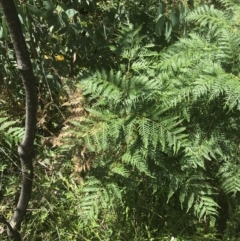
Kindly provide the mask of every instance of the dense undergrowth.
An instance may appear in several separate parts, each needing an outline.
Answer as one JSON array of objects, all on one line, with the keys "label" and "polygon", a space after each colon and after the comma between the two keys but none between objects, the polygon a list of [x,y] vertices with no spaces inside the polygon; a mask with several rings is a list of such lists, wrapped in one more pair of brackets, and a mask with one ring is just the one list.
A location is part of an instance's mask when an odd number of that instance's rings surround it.
[{"label": "dense undergrowth", "polygon": [[[67,1],[63,4],[53,1],[47,5],[29,3],[23,23],[32,22],[25,35],[29,38],[29,48],[35,56],[31,43],[36,44],[38,56],[33,57],[36,74],[39,78],[39,102],[37,139],[35,145],[35,175],[33,192],[26,219],[22,227],[24,240],[105,240],[130,240],[134,241],[155,240],[210,240],[239,240],[239,192],[240,188],[239,155],[239,92],[240,88],[239,75],[240,38],[239,31],[239,4],[231,1],[222,0],[213,6],[199,3],[191,12],[182,2],[168,4],[171,9],[162,21],[161,11],[166,11],[164,4],[158,6],[158,16],[155,29],[139,21],[134,14],[143,14],[145,5],[138,1],[138,9],[131,15],[135,5],[124,1],[119,6],[115,0],[109,6],[103,1],[84,1],[79,5],[74,1]],[[23,132],[21,122],[15,121],[23,110],[21,88],[11,83],[18,74],[9,70],[15,65],[11,49],[6,54],[10,79],[2,84],[4,90],[1,95],[0,141],[1,185],[1,210],[6,216],[10,215],[18,189],[19,166],[15,148]],[[105,22],[107,37],[103,38],[93,31],[98,26],[100,20]],[[39,9],[58,11],[58,15],[50,15],[44,19]],[[119,13],[121,6],[124,10],[111,27],[110,22],[112,12]],[[152,1],[145,1],[148,5],[149,12],[144,13],[152,20]],[[41,32],[50,31],[40,38],[37,21],[42,25]],[[87,10],[79,15],[73,11]],[[160,47],[159,38],[165,41]],[[97,13],[99,20],[93,20]],[[170,32],[170,22],[173,26]]]}]

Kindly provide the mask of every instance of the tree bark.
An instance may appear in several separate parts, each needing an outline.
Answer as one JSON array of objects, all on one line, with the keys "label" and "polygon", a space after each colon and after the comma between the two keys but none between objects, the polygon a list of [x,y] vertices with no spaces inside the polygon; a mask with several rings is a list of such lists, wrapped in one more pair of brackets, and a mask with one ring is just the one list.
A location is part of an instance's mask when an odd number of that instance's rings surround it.
[{"label": "tree bark", "polygon": [[11,39],[12,40],[16,56],[18,69],[22,78],[22,80],[25,92],[26,108],[25,131],[24,136],[22,142],[18,147],[18,153],[20,157],[21,162],[22,184],[19,199],[15,210],[14,211],[13,216],[10,222],[4,221],[4,222],[8,227],[8,236],[13,240],[18,241],[22,240],[19,232],[23,218],[24,218],[32,190],[33,172],[32,155],[34,139],[35,139],[36,118],[37,106],[37,97],[35,87],[35,78],[33,72],[32,66],[26,44],[22,31],[21,25],[18,16],[17,10],[13,0],[0,0],[0,3],[2,8],[3,14],[6,19]]}]

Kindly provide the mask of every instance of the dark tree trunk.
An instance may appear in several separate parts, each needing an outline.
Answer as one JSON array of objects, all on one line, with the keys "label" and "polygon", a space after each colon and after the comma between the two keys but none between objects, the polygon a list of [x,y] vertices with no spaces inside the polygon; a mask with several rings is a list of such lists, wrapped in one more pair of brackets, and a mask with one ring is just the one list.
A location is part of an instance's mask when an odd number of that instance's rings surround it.
[{"label": "dark tree trunk", "polygon": [[8,236],[13,240],[18,241],[22,239],[19,232],[22,221],[25,215],[28,204],[30,198],[32,187],[33,176],[32,153],[33,146],[35,135],[36,120],[37,104],[37,99],[35,87],[35,79],[28,51],[25,40],[23,35],[14,0],[0,0],[1,7],[8,26],[9,31],[16,55],[17,63],[18,68],[21,75],[24,87],[25,92],[26,104],[26,110],[25,131],[23,139],[21,143],[18,148],[18,152],[20,157],[21,163],[22,181],[22,185],[18,202],[12,218],[10,222],[7,222],[3,216],[0,217],[0,220],[8,226]]}]

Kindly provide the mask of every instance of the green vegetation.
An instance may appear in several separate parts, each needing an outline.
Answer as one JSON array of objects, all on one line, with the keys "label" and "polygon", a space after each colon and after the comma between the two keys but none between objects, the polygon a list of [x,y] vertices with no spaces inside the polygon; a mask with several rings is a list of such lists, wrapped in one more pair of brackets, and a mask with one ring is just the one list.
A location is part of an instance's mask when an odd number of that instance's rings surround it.
[{"label": "green vegetation", "polygon": [[[21,232],[23,240],[45,240],[134,241],[165,240],[198,241],[239,240],[240,180],[239,158],[240,132],[240,7],[238,2],[225,0],[209,3],[202,2],[168,1],[157,2],[152,0],[113,0],[107,1],[87,0],[79,1],[75,0],[51,1],[30,0],[16,4],[37,80],[39,106],[38,111],[37,137],[35,142],[34,175],[33,191]],[[0,100],[0,203],[1,213],[10,219],[19,191],[19,163],[16,148],[23,135],[24,106],[24,95],[16,66],[15,56],[9,38],[4,17],[0,31],[0,83],[1,87]]]}]

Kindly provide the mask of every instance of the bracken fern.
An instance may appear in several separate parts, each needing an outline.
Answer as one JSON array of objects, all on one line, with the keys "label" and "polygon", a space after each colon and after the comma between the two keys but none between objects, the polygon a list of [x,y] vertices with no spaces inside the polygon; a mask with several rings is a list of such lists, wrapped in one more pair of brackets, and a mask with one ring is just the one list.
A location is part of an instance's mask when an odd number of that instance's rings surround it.
[{"label": "bracken fern", "polygon": [[[80,121],[70,119],[66,122],[67,127],[61,136],[70,136],[64,141],[74,150],[84,150],[84,155],[91,159],[91,167],[89,174],[98,178],[103,183],[107,183],[104,190],[119,199],[129,208],[132,204],[131,196],[134,200],[145,198],[145,208],[149,210],[148,203],[158,210],[158,215],[162,216],[164,212],[159,207],[159,203],[170,203],[176,206],[176,198],[184,210],[214,227],[219,209],[218,199],[223,189],[224,195],[235,194],[240,190],[238,165],[239,125],[240,82],[239,77],[239,60],[240,52],[238,22],[237,14],[240,8],[230,1],[220,1],[221,9],[216,9],[212,6],[202,6],[192,11],[186,19],[196,25],[194,31],[185,38],[180,39],[176,44],[159,53],[153,50],[152,46],[141,46],[142,37],[138,37],[139,28],[134,32],[131,28],[125,35],[126,39],[120,39],[118,51],[113,48],[124,60],[119,70],[99,70],[87,76],[79,83],[78,88],[82,90],[85,98],[84,110],[86,114]],[[136,200],[135,207],[131,210],[133,219],[137,222],[137,218],[133,215],[138,208]],[[158,201],[151,197],[151,193],[157,193]],[[114,186],[118,192],[112,192],[110,186]],[[109,197],[103,195],[103,199],[108,203]],[[78,157],[84,162],[83,154]],[[104,205],[100,208],[107,209]],[[123,32],[128,30],[124,27]]]}]

